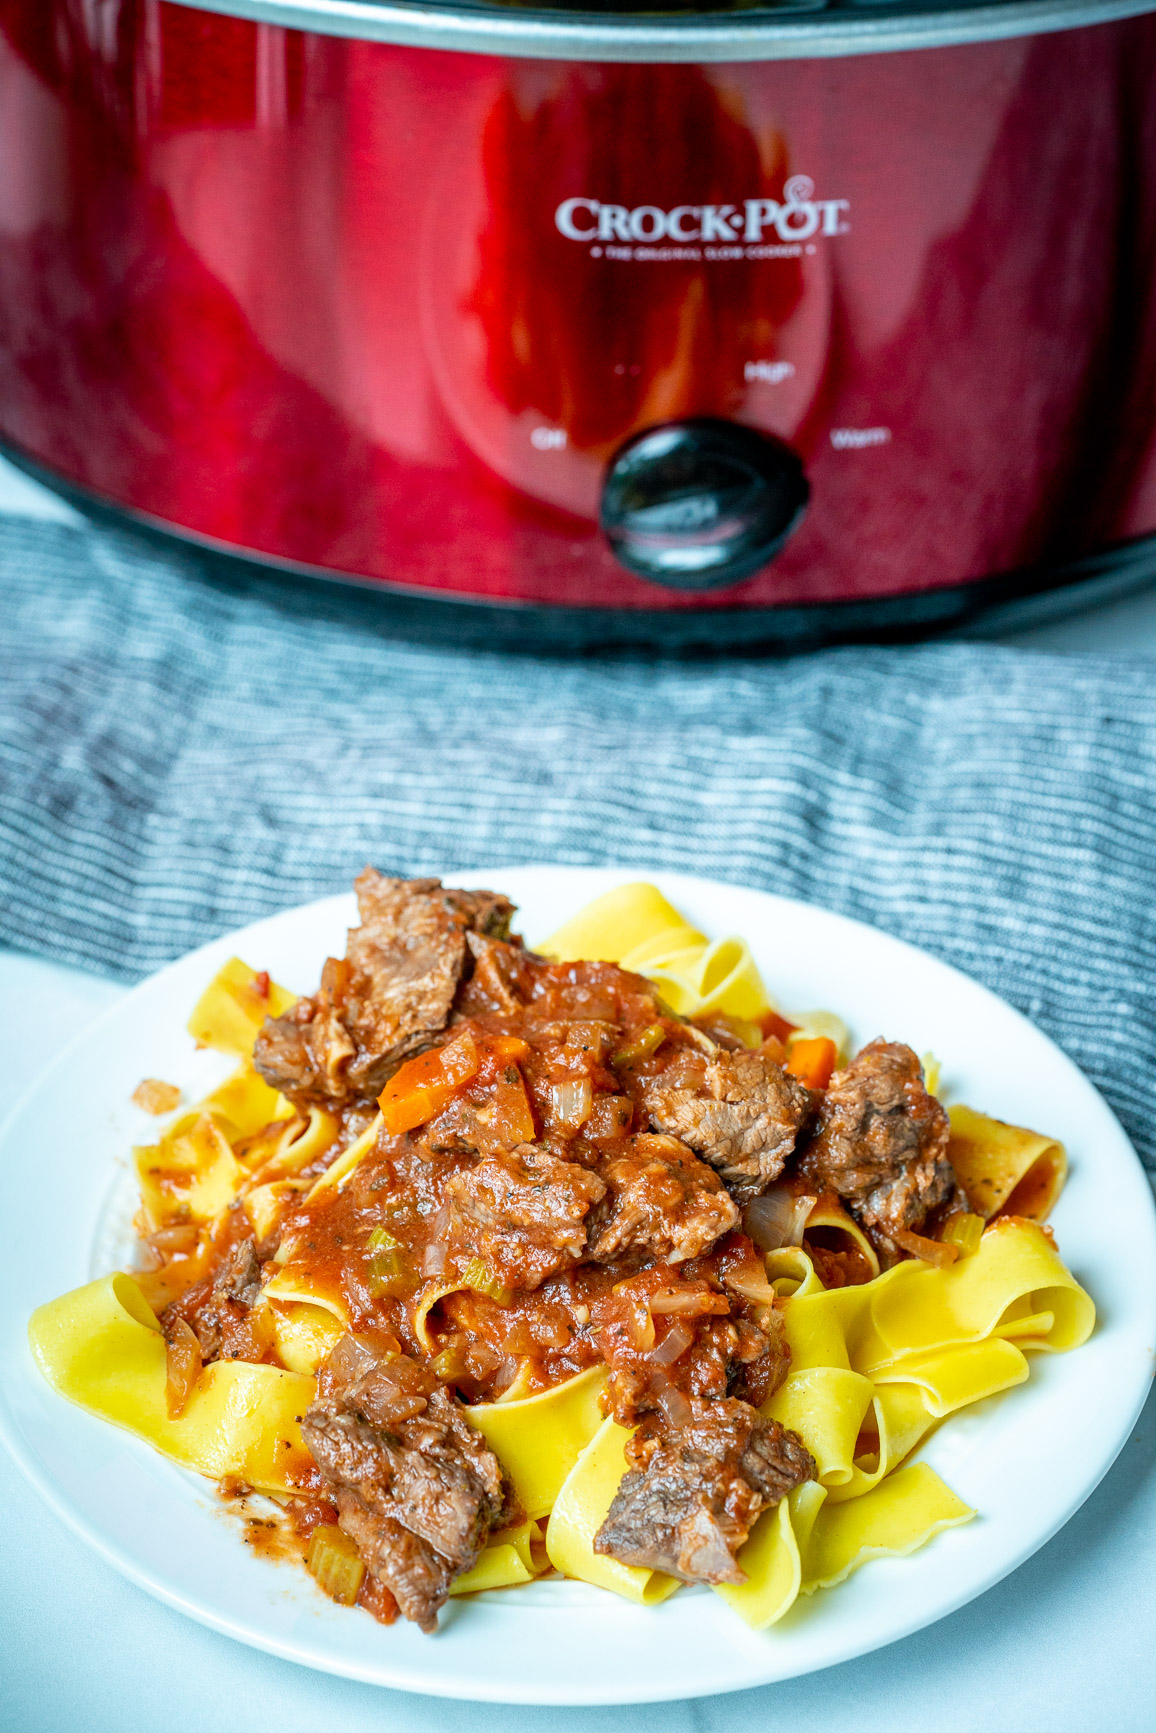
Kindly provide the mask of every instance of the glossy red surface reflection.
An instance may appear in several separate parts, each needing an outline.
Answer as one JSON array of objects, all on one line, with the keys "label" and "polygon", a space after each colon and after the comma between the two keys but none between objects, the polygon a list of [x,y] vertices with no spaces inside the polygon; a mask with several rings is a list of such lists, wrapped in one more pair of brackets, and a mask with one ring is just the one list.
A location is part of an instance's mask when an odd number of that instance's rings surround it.
[{"label": "glossy red surface reflection", "polygon": [[[1007,42],[847,59],[706,67],[566,65],[363,44],[239,22],[151,0],[0,0],[0,438],[95,494],[244,551],[454,595],[634,609],[769,605],[895,595],[1088,552],[1156,529],[1156,18]],[[702,597],[661,589],[619,568],[596,527],[603,464],[625,437],[656,420],[723,415],[789,439],[807,465],[813,500],[802,526],[771,565],[743,584]]]}]

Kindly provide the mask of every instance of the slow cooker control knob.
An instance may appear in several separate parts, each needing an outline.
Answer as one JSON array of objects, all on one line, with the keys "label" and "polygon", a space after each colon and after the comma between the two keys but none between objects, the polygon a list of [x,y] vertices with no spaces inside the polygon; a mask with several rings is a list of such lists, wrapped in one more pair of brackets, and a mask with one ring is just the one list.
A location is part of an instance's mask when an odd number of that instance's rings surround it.
[{"label": "slow cooker control knob", "polygon": [[741,425],[717,419],[700,418],[662,424],[645,430],[626,442],[611,461],[603,484],[600,523],[619,562],[640,577],[664,586],[687,590],[707,590],[731,584],[752,574],[772,558],[803,517],[810,491],[801,460],[784,442]]}]

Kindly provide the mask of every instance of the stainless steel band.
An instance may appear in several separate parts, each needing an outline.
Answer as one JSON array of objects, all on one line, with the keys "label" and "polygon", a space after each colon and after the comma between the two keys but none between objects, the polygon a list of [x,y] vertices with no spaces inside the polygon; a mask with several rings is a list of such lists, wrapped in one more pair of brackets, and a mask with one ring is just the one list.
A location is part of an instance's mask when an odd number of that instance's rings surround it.
[{"label": "stainless steel band", "polygon": [[1156,0],[1007,0],[1003,3],[880,16],[869,9],[690,16],[588,14],[409,3],[404,0],[178,0],[196,9],[322,34],[412,46],[522,58],[603,62],[726,62],[835,57],[926,48],[1055,32],[1142,15],[1156,9]]}]

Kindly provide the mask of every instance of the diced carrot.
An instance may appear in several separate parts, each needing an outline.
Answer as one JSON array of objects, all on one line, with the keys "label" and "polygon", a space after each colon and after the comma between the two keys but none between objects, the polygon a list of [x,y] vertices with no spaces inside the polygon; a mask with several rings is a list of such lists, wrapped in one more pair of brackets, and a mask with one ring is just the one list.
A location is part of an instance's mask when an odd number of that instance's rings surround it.
[{"label": "diced carrot", "polygon": [[490,1050],[500,1061],[520,1060],[530,1052],[529,1044],[521,1038],[514,1036],[498,1036],[490,1038],[487,1044]]},{"label": "diced carrot", "polygon": [[818,1090],[828,1086],[837,1062],[837,1049],[835,1043],[826,1036],[798,1040],[791,1046],[786,1065],[787,1070],[810,1088]]},{"label": "diced carrot", "polygon": [[460,1087],[476,1075],[480,1064],[478,1048],[470,1031],[465,1029],[458,1037],[439,1048],[418,1056],[402,1065],[379,1096],[379,1104],[386,1129],[391,1135],[398,1135],[425,1123],[446,1105]]}]

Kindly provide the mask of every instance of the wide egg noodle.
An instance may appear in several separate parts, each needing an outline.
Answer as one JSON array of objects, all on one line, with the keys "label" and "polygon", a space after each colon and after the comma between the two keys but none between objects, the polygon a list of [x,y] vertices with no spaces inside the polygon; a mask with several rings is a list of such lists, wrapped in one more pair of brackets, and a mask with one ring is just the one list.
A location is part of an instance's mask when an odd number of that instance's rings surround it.
[{"label": "wide egg noodle", "polygon": [[655,982],[668,1006],[679,1015],[689,1017],[719,1011],[746,1022],[756,1019],[773,1007],[746,941],[732,935],[712,942],[691,926],[654,885],[640,882],[617,887],[588,905],[540,947],[545,955],[561,959],[586,958],[612,961]]},{"label": "wide egg noodle", "polygon": [[322,1363],[345,1332],[345,1327],[333,1313],[316,1304],[290,1302],[269,1306],[278,1358],[291,1371],[314,1378]]},{"label": "wide egg noodle", "polygon": [[521,1585],[532,1581],[550,1568],[541,1529],[537,1521],[527,1521],[515,1527],[492,1532],[474,1567],[454,1580],[449,1592],[453,1596]]},{"label": "wide egg noodle", "polygon": [[827,1488],[847,1483],[853,1476],[857,1442],[876,1390],[871,1380],[847,1367],[815,1366],[790,1373],[762,1410],[766,1415],[801,1436],[815,1460],[818,1480]]},{"label": "wide egg noodle", "polygon": [[[1024,1382],[1029,1372],[1021,1346],[1047,1346],[1060,1351],[1084,1341],[1094,1322],[1093,1303],[1065,1269],[1043,1231],[1031,1223],[1008,1220],[987,1231],[974,1255],[944,1270],[907,1262],[860,1286],[825,1290],[803,1248],[785,1248],[767,1256],[768,1278],[781,1289],[785,1334],[792,1353],[791,1372],[763,1411],[798,1433],[816,1459],[817,1479],[806,1512],[815,1525],[804,1545],[797,1534],[797,1506],[763,1514],[738,1558],[748,1583],[717,1590],[744,1619],[760,1628],[782,1616],[798,1550],[802,1593],[840,1580],[872,1556],[910,1553],[944,1527],[965,1521],[973,1514],[924,1463],[902,1465],[941,1420],[958,1409]],[[1027,1313],[1013,1321],[1040,1334],[1016,1343],[997,1332],[1024,1307]],[[930,1332],[922,1326],[925,1313],[937,1320]],[[928,1348],[927,1334],[941,1338]]]},{"label": "wide egg noodle", "polygon": [[791,1493],[759,1518],[737,1558],[748,1579],[745,1583],[714,1585],[714,1592],[753,1629],[764,1629],[780,1620],[795,1602],[802,1588],[803,1559],[813,1526],[826,1497],[826,1488],[813,1480],[793,1489]]},{"label": "wide egg noodle", "polygon": [[521,1505],[529,1518],[540,1518],[555,1510],[551,1531],[557,1518],[556,1503],[563,1484],[602,1424],[599,1400],[607,1377],[605,1366],[597,1365],[546,1391],[517,1400],[474,1405],[463,1410],[466,1418],[480,1431],[508,1474]]},{"label": "wide egg noodle", "polygon": [[[155,1229],[176,1220],[211,1221],[256,1182],[290,1177],[323,1153],[337,1135],[338,1123],[331,1115],[314,1108],[305,1121],[245,1063],[204,1100],[172,1121],[156,1145],[135,1148],[132,1155],[148,1226]],[[249,1213],[255,1227],[261,1205]]]},{"label": "wide egg noodle", "polygon": [[136,1283],[128,1275],[114,1273],[41,1306],[30,1319],[28,1340],[45,1379],[63,1396],[145,1440],[170,1459],[215,1481],[230,1474],[263,1492],[294,1493],[310,1478],[314,1466],[300,1434],[300,1418],[315,1395],[315,1380],[281,1368],[237,1360],[216,1362],[205,1368],[179,1417],[169,1417],[166,1405],[166,1347],[160,1327]]},{"label": "wide egg noodle", "polygon": [[1039,1221],[1046,1220],[1059,1196],[1067,1176],[1067,1155],[1062,1143],[1045,1135],[1003,1122],[961,1104],[949,1108],[951,1130],[948,1153],[958,1179],[967,1194],[972,1211],[989,1219],[1002,1211]]},{"label": "wide egg noodle", "polygon": [[262,1289],[260,1304],[268,1309],[274,1332],[278,1356],[287,1368],[305,1375],[315,1375],[322,1361],[350,1327],[344,1300],[318,1288],[303,1273],[293,1270],[281,1270]]},{"label": "wide egg noodle", "polygon": [[862,1497],[839,1503],[827,1501],[817,1514],[803,1551],[801,1592],[807,1594],[840,1582],[868,1559],[887,1555],[902,1556],[914,1551],[942,1529],[969,1521],[977,1513],[957,1497],[925,1462],[916,1462],[895,1471]]},{"label": "wide egg noodle", "polygon": [[[254,1178],[263,1182],[292,1177],[314,1161],[330,1147],[338,1135],[339,1124],[335,1117],[318,1108],[311,1108],[304,1124],[298,1118],[285,1125],[275,1140],[256,1151],[246,1151],[246,1164],[253,1169]],[[278,1121],[268,1128],[275,1132]]]},{"label": "wide egg noodle", "polygon": [[251,1055],[256,1036],[267,1017],[280,1017],[296,1002],[296,995],[264,976],[268,989],[262,992],[261,977],[239,958],[233,957],[219,970],[198,1001],[188,1021],[187,1029],[200,1046],[246,1058]]},{"label": "wide egg noodle", "polygon": [[808,1216],[804,1229],[804,1236],[809,1235],[812,1230],[823,1230],[840,1235],[862,1256],[871,1272],[872,1279],[880,1274],[880,1267],[877,1253],[861,1227],[837,1201],[831,1193],[818,1198]]},{"label": "wide egg noodle", "polygon": [[328,1189],[342,1187],[364,1156],[374,1148],[383,1122],[379,1113],[366,1129],[325,1171],[317,1180],[308,1195],[308,1202]]},{"label": "wide egg noodle", "polygon": [[1083,1344],[1096,1322],[1093,1302],[1064,1265],[1047,1233],[1036,1224],[1005,1216],[986,1229],[977,1251],[945,1269],[933,1269],[914,1260],[897,1266],[870,1288],[876,1289],[871,1304],[871,1325],[881,1347],[876,1367],[955,1343],[975,1341],[994,1333],[1011,1311],[1026,1302],[1029,1315],[1051,1314],[1051,1327],[1021,1343],[1042,1350],[1064,1352]]},{"label": "wide egg noodle", "polygon": [[279,1180],[258,1185],[246,1190],[242,1199],[243,1207],[257,1240],[265,1240],[275,1227],[285,1203],[301,1196],[308,1186],[308,1181]]},{"label": "wide egg noodle", "polygon": [[679,1016],[703,1016],[716,1011],[744,1021],[753,1021],[773,1008],[746,940],[731,935],[710,943],[704,940],[697,946],[642,957],[631,951],[622,959],[622,966],[644,975],[657,985],[664,999]]},{"label": "wide egg noodle", "polygon": [[296,1119],[296,1109],[264,1080],[251,1064],[246,1060],[227,1079],[199,1103],[199,1111],[211,1115],[232,1143],[250,1137],[281,1120]]},{"label": "wide egg noodle", "polygon": [[547,1552],[552,1566],[566,1576],[602,1587],[640,1605],[653,1606],[665,1600],[681,1586],[678,1579],[655,1571],[629,1566],[609,1556],[594,1552],[593,1542],[606,1517],[627,1467],[623,1449],[631,1433],[607,1418],[582,1451],[558,1493],[547,1530]]},{"label": "wide egg noodle", "polygon": [[706,936],[687,926],[684,918],[653,884],[638,882],[616,887],[590,902],[538,947],[541,954],[559,960],[582,958],[619,962],[628,954],[665,941],[671,934],[688,935],[690,944],[707,944]]},{"label": "wide egg noodle", "polygon": [[179,1219],[205,1224],[221,1213],[237,1195],[246,1175],[220,1125],[208,1114],[195,1110],[178,1118],[155,1146],[134,1148],[133,1156],[144,1212],[152,1230]]}]

